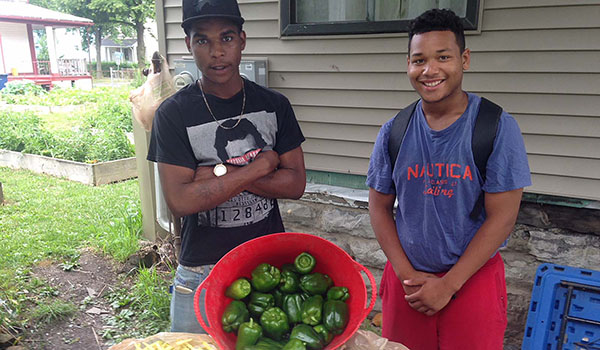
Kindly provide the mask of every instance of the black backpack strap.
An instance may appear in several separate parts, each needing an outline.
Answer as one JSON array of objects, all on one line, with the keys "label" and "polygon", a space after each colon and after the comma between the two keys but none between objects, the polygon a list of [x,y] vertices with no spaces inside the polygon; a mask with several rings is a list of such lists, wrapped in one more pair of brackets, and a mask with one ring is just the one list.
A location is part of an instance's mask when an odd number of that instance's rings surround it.
[{"label": "black backpack strap", "polygon": [[407,128],[412,116],[416,106],[419,100],[417,100],[397,113],[392,123],[388,144],[388,151],[391,159],[392,171],[393,171],[399,151],[401,145]]},{"label": "black backpack strap", "polygon": [[[488,159],[492,152],[500,117],[502,113],[502,108],[487,99],[482,97],[472,136],[472,151],[475,163],[478,169],[484,183],[486,179],[486,168]],[[477,220],[483,209],[484,205],[484,191],[482,190],[470,214],[471,220]]]}]

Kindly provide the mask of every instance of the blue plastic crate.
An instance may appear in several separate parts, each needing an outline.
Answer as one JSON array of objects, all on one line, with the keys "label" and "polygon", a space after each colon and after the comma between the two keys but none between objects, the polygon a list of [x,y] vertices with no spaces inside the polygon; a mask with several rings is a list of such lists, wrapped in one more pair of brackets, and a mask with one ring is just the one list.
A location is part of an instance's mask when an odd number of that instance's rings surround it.
[{"label": "blue plastic crate", "polygon": [[522,350],[565,350],[600,349],[600,271],[549,264],[543,264],[538,267],[535,278],[522,346]]}]

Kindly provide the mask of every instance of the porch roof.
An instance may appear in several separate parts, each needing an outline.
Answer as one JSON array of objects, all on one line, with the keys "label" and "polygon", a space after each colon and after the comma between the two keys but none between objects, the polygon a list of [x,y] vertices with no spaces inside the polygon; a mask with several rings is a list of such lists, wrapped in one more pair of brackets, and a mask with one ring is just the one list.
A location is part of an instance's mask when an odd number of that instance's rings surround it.
[{"label": "porch roof", "polygon": [[28,3],[7,1],[0,0],[0,22],[13,22],[35,24],[57,27],[73,27],[90,26],[94,24],[92,20],[44,8],[34,5]]}]

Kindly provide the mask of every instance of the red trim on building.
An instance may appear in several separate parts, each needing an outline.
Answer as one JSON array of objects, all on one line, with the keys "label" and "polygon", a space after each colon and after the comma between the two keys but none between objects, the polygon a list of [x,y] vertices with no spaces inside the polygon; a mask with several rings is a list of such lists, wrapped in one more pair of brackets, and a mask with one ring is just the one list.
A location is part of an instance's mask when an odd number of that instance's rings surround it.
[{"label": "red trim on building", "polygon": [[39,71],[37,63],[37,59],[35,50],[35,46],[33,37],[33,33],[32,24],[28,24],[26,25],[27,29],[27,33],[29,44],[33,72],[35,75],[39,74]]},{"label": "red trim on building", "polygon": [[9,75],[7,80],[23,80],[46,81],[60,81],[75,80],[90,79],[93,77],[90,75],[71,76],[49,75],[45,75],[23,74],[19,73],[19,75],[15,76]]}]

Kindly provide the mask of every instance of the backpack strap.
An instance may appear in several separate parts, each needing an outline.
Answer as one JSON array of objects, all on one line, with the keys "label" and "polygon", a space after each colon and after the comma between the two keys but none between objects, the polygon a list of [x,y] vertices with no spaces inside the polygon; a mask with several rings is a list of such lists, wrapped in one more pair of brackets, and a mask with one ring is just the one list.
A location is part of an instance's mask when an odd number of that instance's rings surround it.
[{"label": "backpack strap", "polygon": [[[482,96],[473,132],[472,141],[472,151],[475,163],[484,183],[486,180],[486,168],[488,159],[493,150],[493,146],[499,122],[502,112],[502,108],[489,100]],[[484,191],[482,190],[470,214],[471,220],[477,220],[484,207]]]},{"label": "backpack strap", "polygon": [[390,156],[391,161],[392,171],[393,171],[399,151],[401,145],[407,128],[417,104],[418,100],[398,112],[394,119],[390,130],[390,134],[388,144],[388,152]]}]

